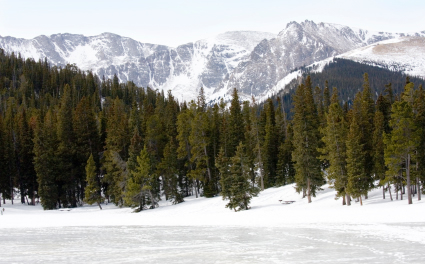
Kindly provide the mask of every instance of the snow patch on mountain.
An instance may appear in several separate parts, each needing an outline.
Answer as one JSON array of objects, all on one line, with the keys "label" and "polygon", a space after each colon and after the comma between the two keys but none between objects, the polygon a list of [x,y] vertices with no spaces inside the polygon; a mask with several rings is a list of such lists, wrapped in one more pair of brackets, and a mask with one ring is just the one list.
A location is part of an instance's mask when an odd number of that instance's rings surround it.
[{"label": "snow patch on mountain", "polygon": [[411,36],[409,37],[400,37],[393,39],[376,43],[368,46],[353,50],[338,56],[339,58],[349,59],[354,61],[384,68],[395,71],[400,71],[408,75],[425,78],[425,37],[417,36]]}]

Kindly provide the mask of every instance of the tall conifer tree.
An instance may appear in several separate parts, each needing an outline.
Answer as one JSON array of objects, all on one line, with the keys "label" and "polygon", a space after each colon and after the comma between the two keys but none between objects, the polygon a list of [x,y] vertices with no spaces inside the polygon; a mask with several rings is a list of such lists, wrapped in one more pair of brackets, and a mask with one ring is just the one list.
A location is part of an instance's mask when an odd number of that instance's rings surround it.
[{"label": "tall conifer tree", "polygon": [[319,144],[319,122],[316,107],[313,98],[311,80],[308,75],[305,84],[301,84],[297,89],[294,98],[294,117],[293,121],[294,127],[294,146],[295,148],[292,157],[295,164],[296,172],[295,179],[297,192],[305,191],[309,204],[311,201],[311,196],[315,196],[317,190],[319,190],[321,185],[324,183],[320,165],[318,148]]}]

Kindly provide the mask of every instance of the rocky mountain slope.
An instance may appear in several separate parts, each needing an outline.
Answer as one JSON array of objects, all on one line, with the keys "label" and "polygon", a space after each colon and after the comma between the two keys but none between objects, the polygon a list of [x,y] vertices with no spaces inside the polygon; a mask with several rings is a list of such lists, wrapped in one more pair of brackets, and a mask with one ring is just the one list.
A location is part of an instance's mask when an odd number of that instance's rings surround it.
[{"label": "rocky mountain slope", "polygon": [[[140,86],[171,91],[180,100],[190,100],[196,98],[200,87],[204,87],[208,101],[214,102],[224,97],[226,100],[234,87],[238,89],[242,98],[249,99],[252,95],[261,99],[282,85],[294,69],[317,62],[356,49],[385,40],[398,39],[408,36],[417,38],[415,41],[412,37],[411,46],[421,42],[419,36],[424,36],[425,32],[410,34],[396,34],[381,32],[373,32],[339,25],[306,21],[301,23],[291,22],[277,35],[263,32],[243,31],[227,32],[211,38],[181,45],[176,48],[139,42],[128,38],[109,33],[88,37],[70,34],[57,34],[49,36],[40,36],[29,40],[10,37],[0,37],[0,47],[7,52],[19,52],[24,58],[47,59],[51,64],[61,66],[72,63],[84,70],[91,70],[99,76],[112,77],[115,73],[121,81],[132,81]],[[350,58],[366,62],[370,55],[361,56],[357,53],[352,53]],[[373,54],[384,54],[388,49],[377,51]],[[399,57],[403,55],[407,48],[398,51]],[[403,64],[396,67],[409,67]],[[392,48],[396,49],[394,41]]]},{"label": "rocky mountain slope", "polygon": [[[235,87],[246,95],[253,95],[257,97],[263,97],[276,87],[280,81],[286,82],[285,79],[296,68],[311,64],[342,53],[377,42],[390,39],[398,38],[410,34],[396,34],[380,32],[370,32],[366,30],[352,28],[339,25],[322,23],[316,24],[311,21],[307,21],[300,23],[292,22],[288,24],[286,28],[278,34],[276,38],[268,40],[263,40],[254,50],[251,54],[249,60],[238,65],[228,79],[224,80],[216,91],[223,90],[230,90]],[[419,33],[409,35],[420,35]]]},{"label": "rocky mountain slope", "polygon": [[37,60],[47,58],[47,61],[53,65],[61,66],[74,63],[83,70],[91,70],[99,76],[112,77],[115,73],[121,81],[133,81],[139,86],[170,90],[180,99],[189,100],[195,98],[201,85],[205,88],[207,95],[212,93],[213,89],[242,61],[246,60],[253,49],[261,40],[271,38],[276,35],[270,33],[246,31],[239,31],[235,32],[227,32],[211,38],[181,45],[175,48],[159,45],[138,42],[132,39],[109,33],[104,33],[98,36],[86,37],[82,35],[66,34],[57,34],[49,36],[39,36],[31,40],[9,37],[0,37],[0,47],[7,52],[19,53],[26,58],[33,58]]}]

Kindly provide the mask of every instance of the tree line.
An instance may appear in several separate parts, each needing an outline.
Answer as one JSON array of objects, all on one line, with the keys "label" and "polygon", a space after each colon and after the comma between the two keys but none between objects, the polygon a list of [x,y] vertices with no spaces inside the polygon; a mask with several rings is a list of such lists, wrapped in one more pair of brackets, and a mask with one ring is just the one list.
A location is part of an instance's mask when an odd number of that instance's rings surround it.
[{"label": "tree line", "polygon": [[422,127],[425,123],[422,86],[416,89],[408,79],[402,95],[396,96],[388,84],[385,93],[374,102],[366,74],[362,92],[356,95],[353,106],[341,105],[336,88],[331,92],[328,86],[313,89],[311,80],[308,76],[304,83],[299,85],[293,98],[293,118],[289,121],[281,100],[268,100],[260,107],[254,100],[241,102],[234,88],[231,103],[222,102],[208,107],[202,87],[196,100],[189,102],[179,102],[171,94],[138,87],[132,82],[120,83],[117,77],[100,79],[90,71],[84,73],[74,65],[63,67],[52,67],[45,61],[25,60],[14,54],[6,54],[0,49],[0,190],[3,200],[12,198],[19,191],[22,203],[35,204],[39,198],[44,209],[81,206],[84,202],[100,206],[105,198],[119,206],[129,206],[138,211],[157,207],[161,197],[175,204],[183,202],[186,197],[192,195],[210,197],[220,195],[228,201],[227,207],[236,211],[248,209],[250,200],[263,189],[295,182],[297,190],[310,200],[327,180],[348,205],[352,198],[361,200],[379,182],[385,192],[393,188],[397,199],[407,190],[409,198],[413,192],[420,194],[424,179]]}]

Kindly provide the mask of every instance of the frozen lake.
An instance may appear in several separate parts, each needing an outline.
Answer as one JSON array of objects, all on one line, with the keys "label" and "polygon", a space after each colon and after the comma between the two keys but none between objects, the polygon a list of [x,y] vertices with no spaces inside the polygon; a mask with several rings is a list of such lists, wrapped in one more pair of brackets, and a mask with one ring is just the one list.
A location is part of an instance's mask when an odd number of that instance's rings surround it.
[{"label": "frozen lake", "polygon": [[384,225],[386,232],[382,232],[371,226],[342,225],[329,228],[325,226],[299,227],[228,227],[218,226],[210,227],[202,226],[192,227],[126,226],[72,227],[28,228],[8,228],[0,230],[0,263],[196,263],[362,263],[425,263],[424,245],[422,240],[416,241],[401,236],[391,237],[391,230],[413,230],[424,231],[425,224],[403,224]]}]

